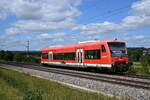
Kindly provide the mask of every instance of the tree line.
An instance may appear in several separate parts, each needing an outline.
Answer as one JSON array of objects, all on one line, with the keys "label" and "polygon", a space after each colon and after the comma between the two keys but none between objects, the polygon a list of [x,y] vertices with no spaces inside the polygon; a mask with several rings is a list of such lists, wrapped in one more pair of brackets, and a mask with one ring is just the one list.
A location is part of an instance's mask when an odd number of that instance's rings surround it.
[{"label": "tree line", "polygon": [[26,63],[32,63],[36,64],[40,63],[40,56],[35,56],[31,55],[27,56],[26,54],[19,52],[14,52],[16,53],[9,51],[2,51],[4,50],[0,51],[0,60],[9,61],[23,62]]},{"label": "tree line", "polygon": [[150,65],[150,55],[146,54],[148,55],[143,55],[143,48],[128,48],[128,56],[130,61],[135,62],[139,62],[144,66],[146,66]]}]

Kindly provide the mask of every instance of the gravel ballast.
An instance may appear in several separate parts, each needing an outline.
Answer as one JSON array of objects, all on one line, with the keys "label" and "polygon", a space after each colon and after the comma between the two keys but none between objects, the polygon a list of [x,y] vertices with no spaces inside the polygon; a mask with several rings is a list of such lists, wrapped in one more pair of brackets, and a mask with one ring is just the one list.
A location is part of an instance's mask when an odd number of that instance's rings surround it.
[{"label": "gravel ballast", "polygon": [[91,80],[82,78],[74,77],[66,75],[59,74],[47,72],[41,71],[30,69],[19,67],[17,67],[9,65],[5,65],[1,64],[0,66],[4,68],[6,68],[20,71],[26,73],[30,74],[31,75],[43,77],[49,79],[57,80],[58,81],[67,83],[79,86],[90,89],[94,89],[95,90],[104,92],[108,94],[112,94],[118,96],[124,97],[128,97],[135,100],[150,100],[150,91],[142,89],[138,89],[136,88],[130,87],[114,84],[104,82],[96,81]]}]

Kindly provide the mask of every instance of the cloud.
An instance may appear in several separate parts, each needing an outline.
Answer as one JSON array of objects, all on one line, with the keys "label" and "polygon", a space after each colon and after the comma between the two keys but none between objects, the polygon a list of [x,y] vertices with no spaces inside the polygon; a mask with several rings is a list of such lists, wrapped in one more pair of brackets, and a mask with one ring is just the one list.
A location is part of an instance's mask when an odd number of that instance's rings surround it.
[{"label": "cloud", "polygon": [[[12,6],[15,8],[12,8],[12,12],[16,14],[16,16],[17,16],[24,19],[38,19],[45,20],[54,21],[62,19],[62,20],[68,17],[72,17],[71,18],[79,15],[81,13],[73,6],[77,6],[75,5],[70,5],[73,3],[69,1],[71,0],[62,0],[58,2],[57,0],[36,0],[38,1],[34,0],[18,0],[21,2],[14,3]],[[18,9],[19,8],[21,9]]]},{"label": "cloud", "polygon": [[133,47],[139,47],[137,46],[142,47],[149,47],[150,39],[149,40],[150,36],[146,35],[138,35],[136,36],[132,35],[128,35],[130,36],[125,36],[127,37],[123,39],[126,41],[127,41],[128,45],[126,46]]},{"label": "cloud", "polygon": [[68,34],[61,32],[59,33],[55,33],[51,34],[45,33],[38,35],[38,37],[36,38],[41,39],[54,39],[63,38]]},{"label": "cloud", "polygon": [[150,26],[150,0],[143,0],[139,2],[137,2],[132,4],[131,10],[133,14],[132,16],[128,16],[122,19],[123,20],[119,23],[110,22],[96,23],[92,23],[84,25],[80,25],[76,26],[73,28],[71,29],[74,31],[78,31],[82,34],[89,35],[97,34],[102,35],[106,35],[119,33],[123,32],[136,30],[140,28],[147,27],[145,26]]},{"label": "cloud", "polygon": [[81,34],[88,34],[86,35],[95,34],[99,34],[97,33],[101,34],[110,33],[118,31],[121,27],[120,26],[120,25],[113,23],[109,22],[106,22],[102,23],[96,23],[84,25],[74,27],[74,28],[71,29],[74,31],[81,31]]},{"label": "cloud", "polygon": [[17,18],[18,17],[19,17],[23,19],[30,19],[37,20],[35,19],[45,20],[49,20],[54,21],[58,19],[62,19],[63,16],[65,18],[72,17],[70,18],[80,15],[80,13],[76,8],[81,2],[81,0],[71,1],[73,0],[63,0],[59,1],[55,0],[4,0],[0,2],[0,5],[1,11],[5,11],[9,13],[15,14]]},{"label": "cloud", "polygon": [[144,28],[142,27],[150,26],[150,16],[129,16],[123,19],[122,27],[122,30],[126,30],[127,31],[131,30],[135,30],[139,28]]},{"label": "cloud", "polygon": [[[16,34],[21,33],[31,33],[46,32],[61,29],[65,28],[69,28],[75,25],[75,20],[74,18],[82,14],[81,13],[77,8],[81,3],[81,0],[59,0],[61,1],[55,0],[2,0],[4,1],[0,2],[0,12],[4,12],[6,13],[4,14],[0,13],[0,18],[1,19],[5,19],[7,16],[12,15],[17,17],[18,19],[19,20],[14,23],[12,23],[11,27],[5,30],[8,34],[12,34],[8,32],[12,30],[14,30],[13,31],[17,29],[17,32],[13,32],[13,34],[16,33]],[[3,16],[5,15],[5,17],[1,17],[2,16]]]},{"label": "cloud", "polygon": [[133,40],[137,40],[140,41],[145,39],[146,37],[142,35],[138,35],[140,36],[136,36],[132,37],[135,39]]},{"label": "cloud", "polygon": [[132,7],[131,5],[132,11],[133,13],[139,16],[143,15],[148,16],[150,16],[150,0],[143,0],[133,3]]},{"label": "cloud", "polygon": [[66,20],[59,22],[55,22],[39,21],[33,21],[35,20],[27,21],[19,21],[12,24],[13,27],[6,29],[6,33],[9,34],[13,34],[11,33],[16,34],[22,33],[21,34],[25,33],[23,34],[36,33],[43,33],[56,30],[61,29],[70,28],[74,26],[75,26],[74,21],[71,19],[66,19]]},{"label": "cloud", "polygon": [[0,11],[0,20],[4,20],[5,19],[7,15],[4,11]]},{"label": "cloud", "polygon": [[17,28],[12,28],[14,27],[7,29],[4,31],[8,34],[15,35],[13,34],[20,33],[19,29]]}]

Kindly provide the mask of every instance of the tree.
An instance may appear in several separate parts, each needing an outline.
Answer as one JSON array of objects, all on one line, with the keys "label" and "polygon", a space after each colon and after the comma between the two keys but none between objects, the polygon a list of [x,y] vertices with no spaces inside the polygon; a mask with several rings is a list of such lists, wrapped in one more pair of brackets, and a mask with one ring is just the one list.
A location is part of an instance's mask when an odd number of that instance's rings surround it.
[{"label": "tree", "polygon": [[4,60],[9,61],[13,61],[13,57],[14,57],[13,53],[9,51],[6,51],[4,56]]},{"label": "tree", "polygon": [[23,61],[24,57],[24,56],[19,53],[17,54],[15,54],[14,59],[14,61],[21,62]]},{"label": "tree", "polygon": [[40,57],[32,56],[28,56],[27,58],[27,55],[24,59],[24,62],[31,63],[40,63]]},{"label": "tree", "polygon": [[144,57],[143,55],[140,59],[141,64],[144,66],[148,66],[150,63],[150,56],[146,55]]},{"label": "tree", "polygon": [[129,48],[128,51],[128,55],[130,60],[133,61],[139,61],[142,55],[143,51],[142,49],[138,48]]},{"label": "tree", "polygon": [[142,69],[145,73],[149,73],[149,69],[150,61],[150,56],[148,55],[144,55],[146,56],[142,56],[140,59],[140,61],[142,65]]},{"label": "tree", "polygon": [[6,52],[2,50],[1,52],[0,50],[0,59],[3,60],[4,60],[5,53]]}]

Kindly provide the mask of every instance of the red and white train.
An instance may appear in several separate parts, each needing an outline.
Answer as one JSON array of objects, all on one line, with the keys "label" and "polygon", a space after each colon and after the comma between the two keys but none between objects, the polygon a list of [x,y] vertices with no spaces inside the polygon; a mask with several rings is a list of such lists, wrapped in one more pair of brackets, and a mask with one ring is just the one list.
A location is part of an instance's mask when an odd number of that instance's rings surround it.
[{"label": "red and white train", "polygon": [[124,41],[118,40],[109,40],[105,41],[100,41],[102,42],[97,41],[89,42],[85,42],[73,45],[65,46],[54,47],[46,48],[42,49],[41,63],[43,64],[54,65],[68,66],[68,67],[72,66],[73,67],[81,67],[88,68],[95,67],[101,69],[108,69],[113,72],[124,72],[128,70],[129,66],[128,58],[127,53],[126,45]]}]

